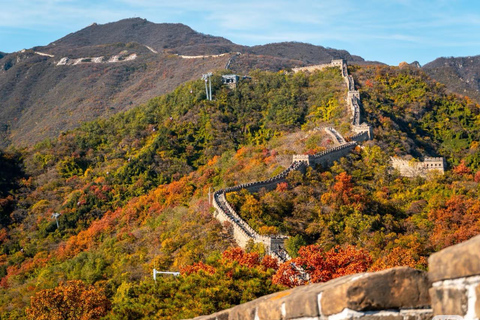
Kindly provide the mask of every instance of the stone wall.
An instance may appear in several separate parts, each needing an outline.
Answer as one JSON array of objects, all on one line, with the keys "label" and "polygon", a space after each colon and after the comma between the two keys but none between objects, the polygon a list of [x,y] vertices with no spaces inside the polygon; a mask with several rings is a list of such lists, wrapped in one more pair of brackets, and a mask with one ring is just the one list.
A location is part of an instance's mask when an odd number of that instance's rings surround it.
[{"label": "stone wall", "polygon": [[391,157],[391,163],[393,168],[398,170],[401,176],[408,177],[412,177],[421,176],[425,177],[429,171],[437,171],[443,174],[445,170],[445,163],[444,158],[440,157],[432,158],[434,157],[426,157],[423,162],[417,162],[419,161],[401,159],[396,157]]},{"label": "stone wall", "polygon": [[308,320],[429,320],[436,316],[445,316],[437,319],[449,319],[478,320],[480,316],[480,235],[462,243],[445,249],[429,257],[429,273],[407,267],[398,267],[378,272],[353,274],[322,283],[312,284],[272,294],[214,314],[195,318],[195,320]]},{"label": "stone wall", "polygon": [[194,318],[197,320],[268,320],[313,319],[324,320],[362,319],[369,320],[377,319],[400,320],[422,320],[431,318],[431,310],[427,309],[430,303],[428,292],[428,279],[425,272],[405,267],[399,267],[375,273],[366,273],[351,275],[335,279],[325,283],[307,285],[265,296],[247,303],[211,315]]},{"label": "stone wall", "polygon": [[332,127],[328,127],[324,129],[326,133],[330,135],[337,146],[347,143],[343,137],[337,130]]},{"label": "stone wall", "polygon": [[357,142],[349,142],[340,146],[332,148],[314,155],[309,158],[310,165],[320,165],[325,168],[333,164],[334,162],[347,155],[351,150],[357,146]]},{"label": "stone wall", "polygon": [[432,255],[429,259],[429,276],[432,286],[430,289],[431,302],[434,315],[457,315],[462,317],[466,320],[478,320],[480,317],[480,235],[463,243],[452,246]]},{"label": "stone wall", "polygon": [[370,140],[370,136],[368,131],[364,131],[359,133],[358,133],[348,137],[349,142],[350,141],[354,141],[358,143],[359,143]]},{"label": "stone wall", "polygon": [[262,243],[270,254],[280,259],[280,261],[286,261],[290,259],[283,247],[283,242],[288,237],[282,236],[271,237],[260,235],[252,228],[237,214],[232,206],[226,200],[225,195],[230,192],[240,191],[242,189],[247,189],[250,193],[257,192],[261,189],[272,190],[281,182],[285,182],[289,172],[295,170],[304,171],[307,165],[321,165],[324,167],[328,167],[335,161],[346,155],[357,145],[356,142],[349,142],[337,147],[335,147],[314,155],[298,155],[296,160],[289,167],[277,176],[261,181],[242,184],[217,191],[213,194],[213,206],[215,209],[214,217],[223,223],[228,221],[231,225],[233,230],[233,237],[239,246],[245,248],[249,241],[256,243]]},{"label": "stone wall", "polygon": [[360,96],[359,92],[354,90],[354,80],[348,73],[347,65],[344,60],[332,60],[332,63],[320,65],[294,69],[295,72],[302,71],[310,71],[319,70],[328,67],[339,67],[345,80],[348,89],[347,102],[351,109],[353,120],[353,129],[357,134],[353,136],[352,142],[347,143],[340,133],[333,128],[326,128],[327,133],[330,134],[338,146],[312,156],[313,155],[294,155],[291,166],[277,176],[266,180],[242,184],[215,192],[213,198],[213,205],[215,209],[214,216],[222,223],[228,222],[232,228],[233,236],[239,246],[245,248],[247,244],[251,241],[255,243],[262,243],[270,254],[281,261],[286,261],[290,258],[283,247],[283,242],[287,237],[282,236],[274,237],[261,236],[250,227],[235,211],[227,201],[225,197],[227,193],[246,189],[252,193],[257,192],[261,189],[271,190],[275,188],[280,182],[284,182],[289,172],[293,170],[298,170],[304,172],[307,166],[314,165],[320,165],[323,167],[329,167],[335,161],[346,155],[357,145],[357,141],[364,141],[371,138],[371,127],[365,124],[359,125],[360,121],[360,108],[359,106]]}]

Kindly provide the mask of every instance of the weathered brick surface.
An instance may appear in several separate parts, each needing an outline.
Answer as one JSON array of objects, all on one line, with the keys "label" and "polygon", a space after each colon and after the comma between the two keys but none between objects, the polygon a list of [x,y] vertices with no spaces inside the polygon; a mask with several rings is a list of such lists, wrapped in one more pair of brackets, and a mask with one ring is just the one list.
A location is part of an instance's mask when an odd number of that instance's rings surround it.
[{"label": "weathered brick surface", "polygon": [[467,300],[467,293],[465,289],[448,288],[436,287],[432,287],[429,291],[431,296],[433,313],[436,315],[458,315],[463,316],[466,314]]},{"label": "weathered brick surface", "polygon": [[428,291],[429,283],[426,273],[422,271],[406,267],[398,267],[374,273],[368,273],[351,281],[327,289],[322,293],[321,307],[323,315],[330,315],[339,313],[346,308],[357,311],[364,311],[383,310],[405,308],[420,308],[429,306],[430,302]]},{"label": "weathered brick surface", "polygon": [[480,283],[476,288],[476,298],[475,309],[476,317],[480,319]]},{"label": "weathered brick surface", "polygon": [[[356,274],[335,279],[324,283],[307,285],[265,296],[255,300],[232,308],[223,312],[228,315],[228,320],[255,320],[313,318],[341,313],[346,308],[356,311],[369,311],[414,308],[423,308],[429,305],[429,298],[428,293],[429,283],[425,272],[406,267],[399,267],[379,272]],[[404,320],[403,316],[388,314],[381,317],[382,320]],[[210,317],[198,318],[198,320],[214,320],[218,313]],[[319,308],[319,297],[321,293],[320,306]]]},{"label": "weathered brick surface", "polygon": [[480,236],[476,236],[468,241],[452,246],[431,255],[428,260],[429,264],[429,276],[431,281],[434,282],[443,280],[467,277],[476,275],[480,275]]}]

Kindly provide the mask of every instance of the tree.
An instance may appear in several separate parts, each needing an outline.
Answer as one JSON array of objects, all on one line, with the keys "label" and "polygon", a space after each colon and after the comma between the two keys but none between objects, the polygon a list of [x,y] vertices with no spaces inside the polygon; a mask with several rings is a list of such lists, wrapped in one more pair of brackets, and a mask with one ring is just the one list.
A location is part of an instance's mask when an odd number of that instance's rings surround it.
[{"label": "tree", "polygon": [[99,319],[107,314],[111,307],[110,302],[105,294],[104,289],[88,285],[78,280],[62,283],[54,289],[47,289],[37,292],[31,299],[31,305],[26,311],[28,319],[43,320],[66,320],[73,319],[84,320]]},{"label": "tree", "polygon": [[[281,284],[290,287],[306,284],[308,282],[312,283],[325,282],[341,276],[367,271],[372,263],[372,259],[366,250],[357,248],[354,246],[348,245],[343,247],[337,246],[325,252],[319,245],[310,245],[299,249],[299,257],[282,264],[273,278],[273,283]],[[302,272],[307,273],[302,276]],[[308,281],[306,275],[308,275]]]}]

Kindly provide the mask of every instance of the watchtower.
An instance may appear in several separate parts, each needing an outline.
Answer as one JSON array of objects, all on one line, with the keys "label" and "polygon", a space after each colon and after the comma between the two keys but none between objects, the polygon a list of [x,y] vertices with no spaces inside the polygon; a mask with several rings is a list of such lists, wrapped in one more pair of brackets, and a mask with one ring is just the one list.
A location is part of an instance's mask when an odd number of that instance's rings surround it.
[{"label": "watchtower", "polygon": [[230,74],[228,75],[223,75],[222,78],[222,83],[227,85],[229,88],[234,89],[235,89],[239,80],[239,76],[234,74]]}]

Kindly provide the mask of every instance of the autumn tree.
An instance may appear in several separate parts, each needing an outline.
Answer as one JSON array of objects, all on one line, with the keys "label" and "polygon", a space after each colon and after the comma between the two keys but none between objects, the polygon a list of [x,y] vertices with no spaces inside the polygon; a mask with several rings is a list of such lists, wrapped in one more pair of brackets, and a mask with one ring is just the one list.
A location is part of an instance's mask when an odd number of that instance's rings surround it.
[{"label": "autumn tree", "polygon": [[373,261],[367,251],[363,249],[359,249],[354,246],[348,245],[343,247],[337,246],[325,252],[320,245],[311,245],[300,248],[298,257],[282,264],[273,278],[273,283],[281,284],[290,287],[311,283],[325,282],[341,276],[367,271]]},{"label": "autumn tree", "polygon": [[63,283],[53,289],[47,289],[37,292],[31,299],[31,305],[26,311],[28,318],[33,320],[69,320],[67,319],[84,320],[99,319],[107,314],[111,307],[110,302],[106,296],[103,289],[88,285],[81,281],[76,280]]}]

